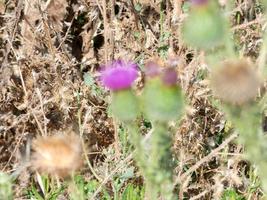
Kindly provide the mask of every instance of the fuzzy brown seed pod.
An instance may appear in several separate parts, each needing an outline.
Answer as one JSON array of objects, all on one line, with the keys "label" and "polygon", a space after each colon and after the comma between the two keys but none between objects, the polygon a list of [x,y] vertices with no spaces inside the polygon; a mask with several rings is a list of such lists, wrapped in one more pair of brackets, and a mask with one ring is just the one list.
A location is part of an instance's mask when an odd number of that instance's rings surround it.
[{"label": "fuzzy brown seed pod", "polygon": [[34,169],[43,173],[54,175],[61,177],[65,177],[69,175],[80,168],[82,164],[82,145],[80,140],[78,136],[72,134],[70,135],[57,135],[44,137],[40,137],[36,138],[33,142],[33,148],[34,152],[32,158],[32,166]]},{"label": "fuzzy brown seed pod", "polygon": [[226,103],[229,103],[235,105],[241,105],[249,102],[255,99],[256,96],[261,85],[261,80],[256,68],[253,68],[253,64],[249,60],[245,59],[241,59],[239,60],[229,60],[224,62],[217,68],[213,72],[211,76],[211,82],[215,95],[219,98]]}]

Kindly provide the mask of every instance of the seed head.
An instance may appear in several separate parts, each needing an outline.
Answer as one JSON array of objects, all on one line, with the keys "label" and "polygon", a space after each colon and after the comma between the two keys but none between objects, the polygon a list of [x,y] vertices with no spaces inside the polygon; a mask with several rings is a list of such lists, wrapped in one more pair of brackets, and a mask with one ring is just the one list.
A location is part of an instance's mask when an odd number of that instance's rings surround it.
[{"label": "seed head", "polygon": [[212,73],[211,83],[213,87],[215,93],[219,98],[225,102],[237,105],[241,105],[254,100],[261,85],[261,83],[259,75],[255,69],[253,69],[252,63],[245,59],[239,60],[231,60],[223,62],[221,66]]},{"label": "seed head", "polygon": [[33,142],[33,148],[34,152],[33,155],[32,164],[33,168],[44,173],[58,176],[63,177],[67,176],[81,167],[82,163],[82,153],[81,142],[78,136],[73,134],[69,135],[57,135],[44,137],[40,137],[36,138]]},{"label": "seed head", "polygon": [[102,70],[101,75],[101,81],[105,87],[106,86],[109,89],[114,91],[119,90],[130,88],[131,86],[138,76],[138,74],[137,65],[134,63],[121,60],[116,60],[118,61],[113,61],[113,62],[104,66],[104,70]]}]

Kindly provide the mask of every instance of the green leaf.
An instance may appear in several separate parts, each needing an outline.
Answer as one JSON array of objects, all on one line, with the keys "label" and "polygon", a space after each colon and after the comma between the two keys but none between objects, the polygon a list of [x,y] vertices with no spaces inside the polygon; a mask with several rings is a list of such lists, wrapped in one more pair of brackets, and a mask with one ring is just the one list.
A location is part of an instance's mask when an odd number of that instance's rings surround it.
[{"label": "green leaf", "polygon": [[32,200],[44,200],[44,198],[42,197],[34,186],[32,186],[30,191],[29,192],[29,198]]},{"label": "green leaf", "polygon": [[134,177],[134,167],[129,167],[131,168],[127,168],[127,169],[120,177],[120,179],[127,180]]},{"label": "green leaf", "polygon": [[145,188],[141,187],[142,188],[134,186],[133,184],[129,184],[125,189],[122,194],[120,200],[143,200],[144,198],[144,189]]},{"label": "green leaf", "polygon": [[224,191],[222,198],[222,200],[245,200],[245,198],[241,196],[233,189],[228,189]]},{"label": "green leaf", "polygon": [[88,73],[86,73],[83,75],[84,81],[84,82],[86,85],[91,87],[91,86],[95,84],[94,78]]}]

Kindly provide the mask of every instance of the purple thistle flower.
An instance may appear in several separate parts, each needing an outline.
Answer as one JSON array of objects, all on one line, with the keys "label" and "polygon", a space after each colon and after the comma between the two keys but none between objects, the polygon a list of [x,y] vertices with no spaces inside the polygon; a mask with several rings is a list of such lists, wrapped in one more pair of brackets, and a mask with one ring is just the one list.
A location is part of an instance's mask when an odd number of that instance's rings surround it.
[{"label": "purple thistle flower", "polygon": [[153,61],[148,61],[150,62],[146,63],[145,68],[145,73],[147,76],[153,78],[151,77],[155,77],[159,75],[161,71],[160,67],[157,63]]},{"label": "purple thistle flower", "polygon": [[208,0],[191,0],[192,4],[195,5],[201,6],[202,5],[206,5],[208,2]]},{"label": "purple thistle flower", "polygon": [[172,86],[176,85],[176,84],[178,80],[177,73],[173,67],[171,67],[164,69],[164,70],[162,74],[162,78],[161,76],[162,81],[164,84],[164,85],[168,86]]},{"label": "purple thistle flower", "polygon": [[134,62],[120,60],[116,60],[104,66],[104,68],[101,72],[101,83],[109,89],[115,91],[130,88],[131,86],[138,76],[138,73],[137,64],[133,63]]}]

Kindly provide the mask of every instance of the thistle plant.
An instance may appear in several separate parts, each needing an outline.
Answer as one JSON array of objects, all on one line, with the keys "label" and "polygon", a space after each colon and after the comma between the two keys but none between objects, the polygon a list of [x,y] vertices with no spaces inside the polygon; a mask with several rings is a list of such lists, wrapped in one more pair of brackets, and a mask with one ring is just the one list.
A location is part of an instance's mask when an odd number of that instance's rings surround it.
[{"label": "thistle plant", "polygon": [[[140,170],[143,174],[145,181],[147,198],[150,200],[157,200],[160,194],[165,200],[174,200],[172,176],[173,168],[171,148],[172,146],[172,135],[169,131],[168,124],[171,120],[175,120],[179,118],[183,107],[181,90],[177,85],[177,75],[174,68],[169,67],[161,68],[158,63],[152,61],[147,63],[146,68],[146,84],[141,97],[135,96],[131,86],[137,77],[137,66],[130,62],[120,60],[107,65],[102,72],[101,77],[102,83],[112,91],[112,98],[110,107],[115,117],[116,117],[128,127],[130,135],[130,139],[136,150],[135,158]],[[143,115],[153,123],[153,131],[150,139],[145,145],[143,138],[138,130],[135,120],[139,115]]]},{"label": "thistle plant", "polygon": [[215,95],[222,100],[221,108],[226,114],[240,134],[239,137],[239,142],[245,146],[245,157],[257,166],[264,191],[267,192],[267,154],[266,139],[263,134],[261,123],[262,115],[262,107],[261,102],[256,99],[260,87],[262,82],[260,76],[256,70],[255,66],[247,59],[237,59],[223,62],[218,68],[214,69],[211,78],[211,82]]},{"label": "thistle plant", "polygon": [[111,100],[110,107],[111,111],[115,117],[119,120],[128,128],[131,142],[134,146],[136,150],[135,158],[140,169],[144,174],[146,169],[144,149],[142,145],[142,139],[135,121],[138,116],[140,116],[140,109],[138,99],[134,93],[131,87],[138,76],[138,66],[132,62],[120,60],[116,60],[104,66],[102,70],[100,79],[103,85],[111,91]]},{"label": "thistle plant", "polygon": [[112,91],[112,95],[111,110],[116,117],[120,120],[125,122],[135,120],[139,113],[139,111],[137,99],[132,90],[131,86],[138,76],[138,72],[137,65],[132,62],[127,62],[122,60],[118,60],[106,65],[103,69],[101,73],[101,81],[106,87]]},{"label": "thistle plant", "polygon": [[258,66],[246,58],[237,58],[234,48],[234,43],[230,36],[232,32],[228,28],[228,23],[216,2],[211,0],[191,0],[192,4],[192,8],[187,19],[183,22],[182,35],[185,43],[192,47],[205,52],[205,55],[213,59],[208,63],[212,67],[211,72],[211,86],[215,95],[222,101],[217,106],[223,111],[239,133],[239,142],[244,145],[245,157],[258,167],[258,172],[261,179],[264,192],[267,193],[267,155],[266,138],[263,134],[261,123],[264,101],[265,98],[258,98],[258,92],[261,87],[263,82],[259,72],[265,73],[264,67],[266,59],[266,39],[264,39],[263,46],[259,56]]},{"label": "thistle plant", "polygon": [[172,155],[171,151],[172,143],[172,135],[168,129],[168,124],[170,121],[178,119],[183,109],[183,101],[180,87],[177,84],[177,74],[174,68],[168,66],[165,68],[161,69],[159,65],[153,61],[146,64],[147,80],[143,95],[143,108],[145,116],[151,120],[154,130],[151,137],[150,148],[150,156],[148,160],[148,179],[150,179],[147,184],[147,189],[151,191],[152,196],[148,199],[157,199],[157,192],[160,192],[163,197],[167,200],[174,199],[173,192],[172,174],[173,170]]}]

